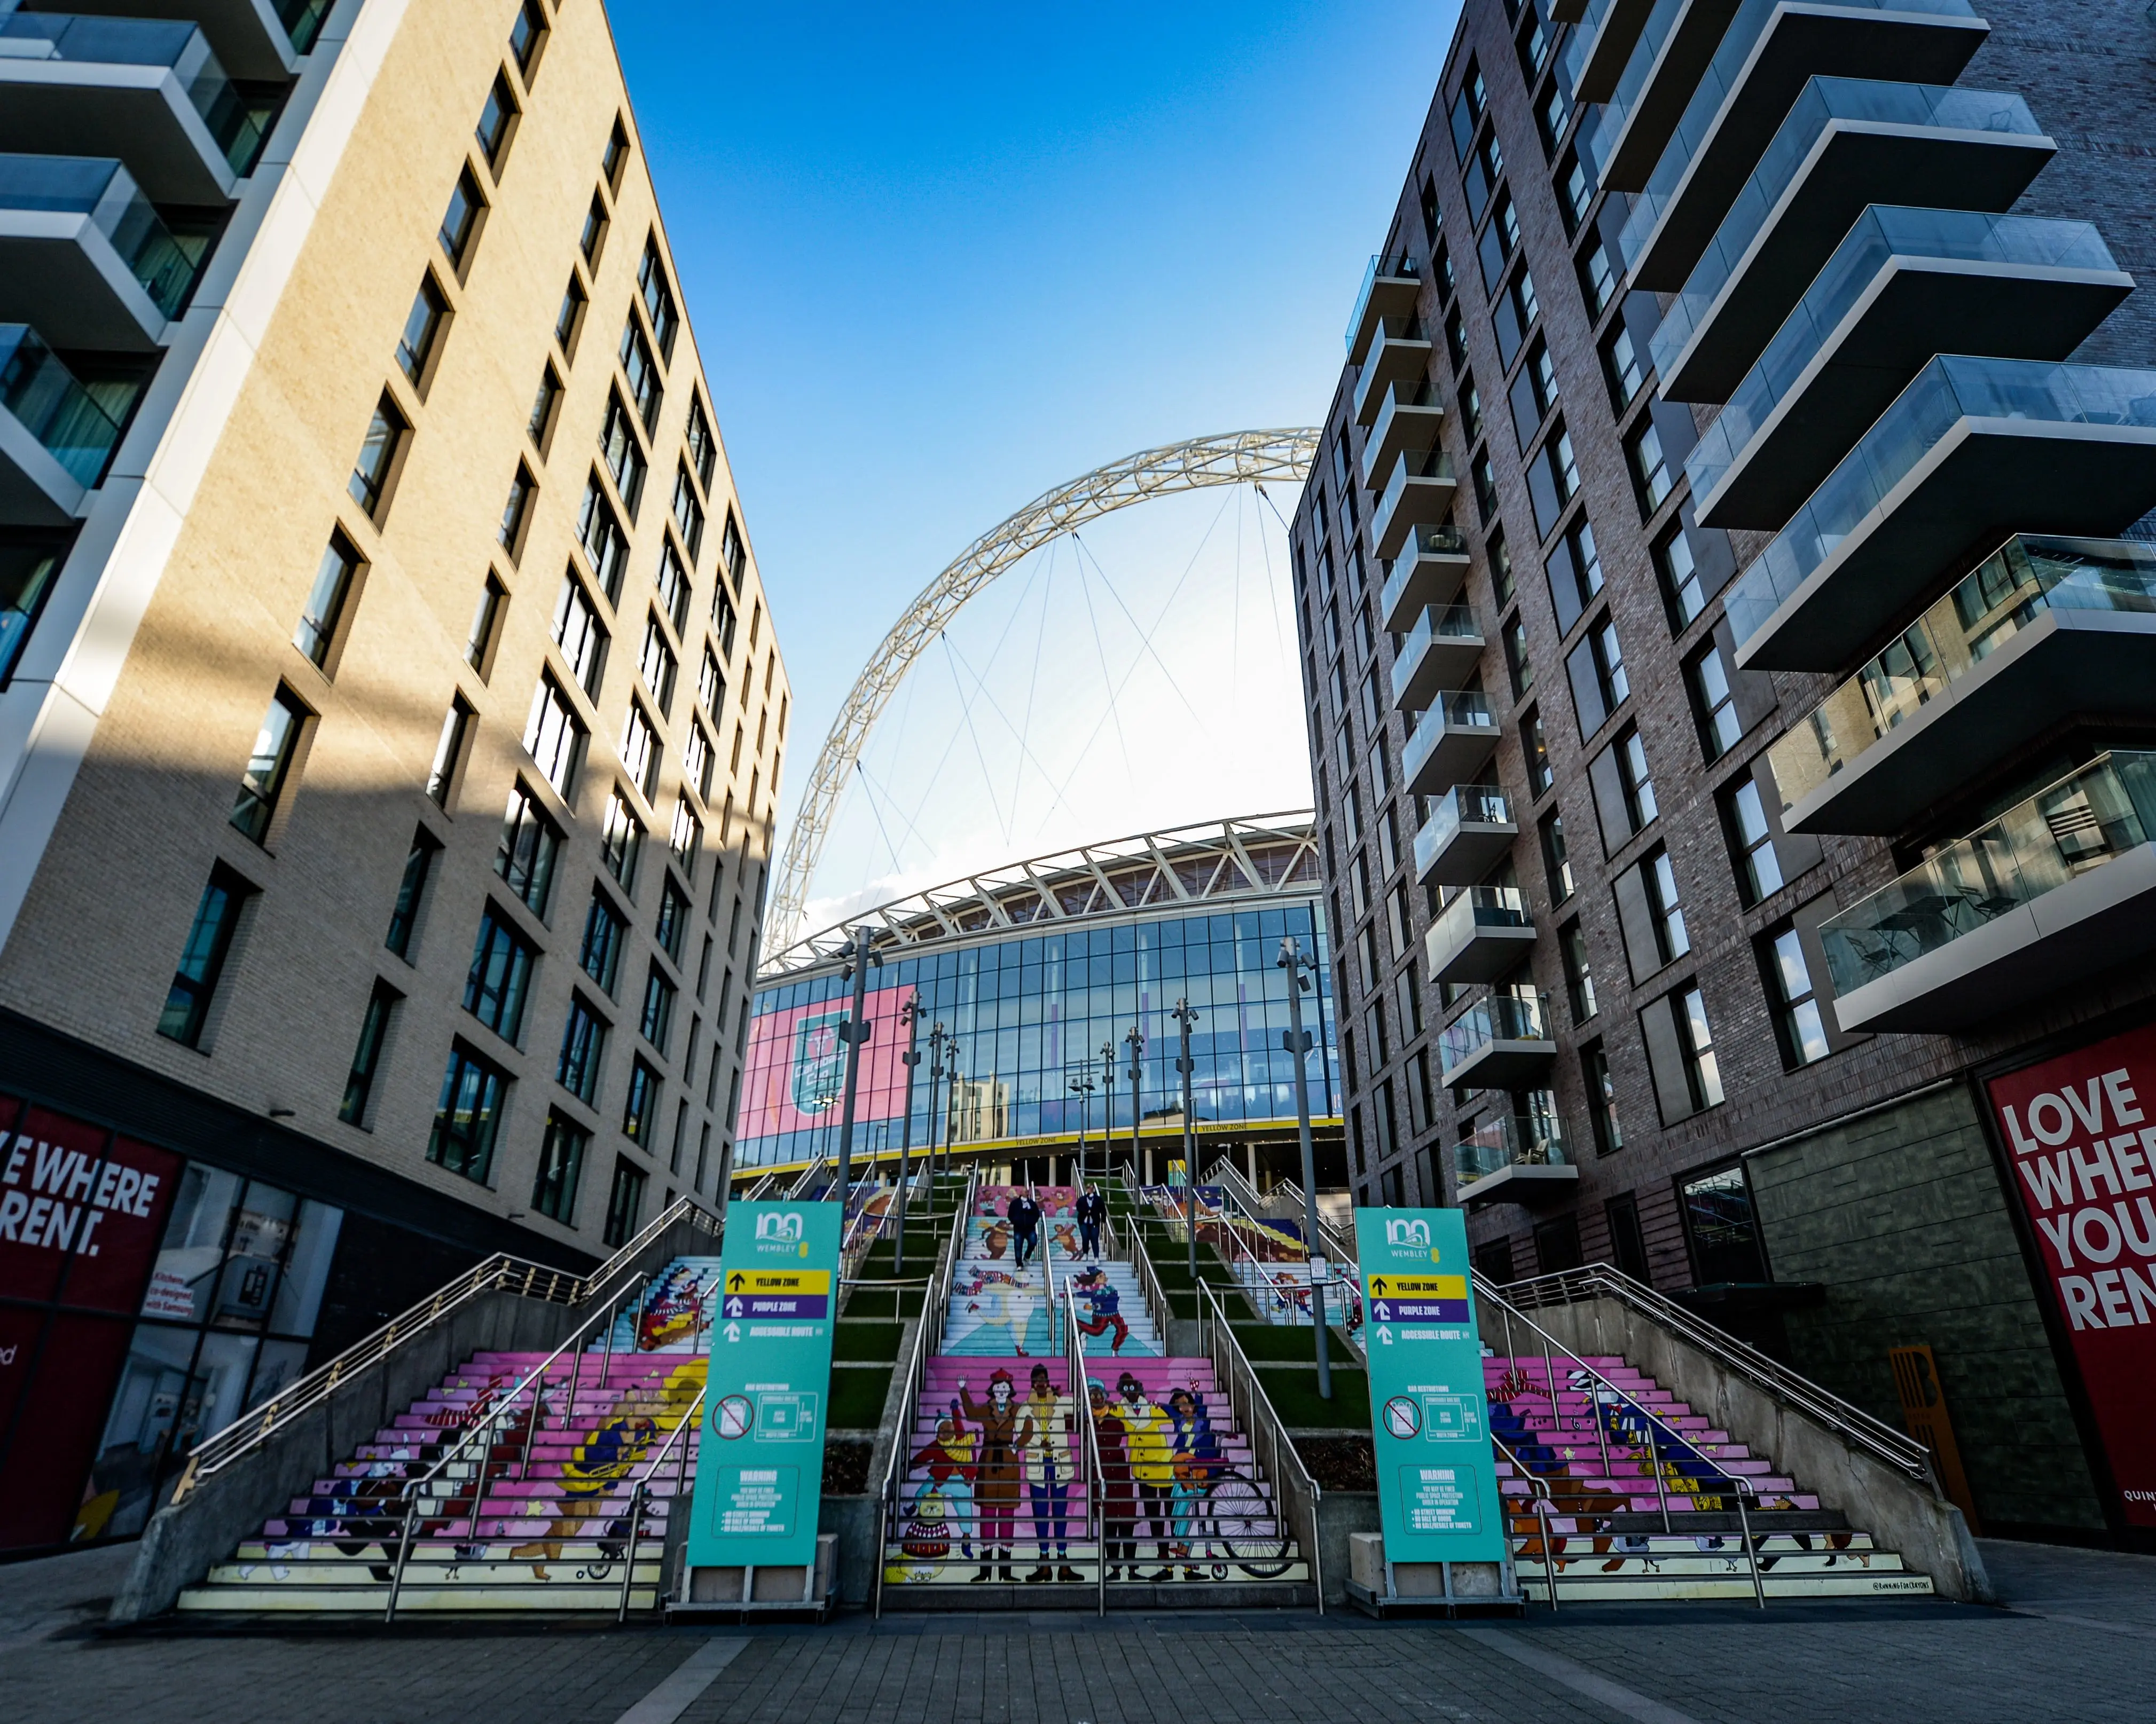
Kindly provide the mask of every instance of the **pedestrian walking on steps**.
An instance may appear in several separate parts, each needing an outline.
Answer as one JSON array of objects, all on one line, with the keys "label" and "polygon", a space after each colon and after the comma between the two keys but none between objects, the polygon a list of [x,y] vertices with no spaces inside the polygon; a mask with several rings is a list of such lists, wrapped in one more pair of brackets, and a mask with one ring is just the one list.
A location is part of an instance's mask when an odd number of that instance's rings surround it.
[{"label": "pedestrian walking on steps", "polygon": [[1042,1216],[1041,1208],[1025,1190],[1020,1190],[1014,1194],[1007,1206],[1006,1213],[1015,1243],[1015,1258],[1018,1267],[1024,1268],[1039,1249],[1039,1230]]},{"label": "pedestrian walking on steps", "polygon": [[1101,1252],[1101,1227],[1106,1209],[1106,1199],[1096,1188],[1088,1185],[1076,1201],[1075,1211],[1081,1231],[1081,1249],[1083,1255],[1098,1261]]}]

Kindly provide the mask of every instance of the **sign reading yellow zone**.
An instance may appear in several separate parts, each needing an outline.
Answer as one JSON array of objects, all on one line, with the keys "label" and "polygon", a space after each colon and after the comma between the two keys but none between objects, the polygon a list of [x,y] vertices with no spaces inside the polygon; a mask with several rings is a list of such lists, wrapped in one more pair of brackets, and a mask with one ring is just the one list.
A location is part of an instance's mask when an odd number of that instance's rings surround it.
[{"label": "sign reading yellow zone", "polygon": [[1418,1295],[1450,1299],[1464,1299],[1466,1296],[1467,1280],[1465,1275],[1404,1276],[1384,1274],[1373,1274],[1367,1276],[1368,1290],[1371,1296],[1405,1298]]},{"label": "sign reading yellow zone", "polygon": [[813,1295],[829,1293],[832,1277],[828,1270],[737,1270],[725,1275],[726,1292],[747,1294],[783,1292]]}]

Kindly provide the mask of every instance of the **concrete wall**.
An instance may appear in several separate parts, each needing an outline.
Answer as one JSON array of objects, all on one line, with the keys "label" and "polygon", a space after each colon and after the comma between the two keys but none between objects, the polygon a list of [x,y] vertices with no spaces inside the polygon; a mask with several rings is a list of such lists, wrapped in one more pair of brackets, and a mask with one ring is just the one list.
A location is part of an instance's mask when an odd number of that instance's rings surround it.
[{"label": "concrete wall", "polygon": [[[1532,1316],[1561,1344],[1582,1355],[1618,1354],[1668,1388],[1820,1498],[1823,1507],[1842,1510],[1853,1526],[1870,1532],[1881,1547],[1897,1552],[1908,1568],[1929,1575],[1943,1596],[1986,1603],[1993,1598],[1979,1555],[1960,1511],[1927,1487],[1912,1485],[1902,1473],[1851,1444],[1822,1423],[1789,1408],[1661,1326],[1612,1300],[1599,1299],[1535,1311]],[[1478,1309],[1485,1342],[1501,1349],[1506,1346],[1503,1312],[1486,1301]]]},{"label": "concrete wall", "polygon": [[1751,1156],[1749,1168],[1770,1260],[1778,1280],[1823,1284],[1825,1303],[1785,1317],[1790,1353],[1808,1376],[1898,1429],[1902,1420],[1887,1362],[1888,1347],[1922,1342],[1932,1346],[1979,1521],[1991,1527],[2102,1530],[2105,1522],[2073,1416],[1999,1184],[1990,1150],[1968,1090],[1956,1085]]}]

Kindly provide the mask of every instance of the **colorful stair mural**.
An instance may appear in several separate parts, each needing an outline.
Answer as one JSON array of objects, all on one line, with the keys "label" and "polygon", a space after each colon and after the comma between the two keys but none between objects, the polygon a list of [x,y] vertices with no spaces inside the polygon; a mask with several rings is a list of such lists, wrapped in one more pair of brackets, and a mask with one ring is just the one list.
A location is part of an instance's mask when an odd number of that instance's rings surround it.
[{"label": "colorful stair mural", "polygon": [[[1933,1585],[1820,1501],[1620,1357],[1599,1355],[1579,1362],[1488,1355],[1484,1361],[1491,1422],[1521,1588],[1531,1598],[1548,1600],[1553,1565],[1562,1603],[1593,1599],[1754,1598],[1753,1557],[1768,1598],[1928,1594]],[[1544,1515],[1534,1507],[1538,1486],[1548,1496],[1546,1550]],[[1738,1515],[1738,1479],[1749,1487]]]},{"label": "colorful stair mural", "polygon": [[[580,1352],[563,1352],[534,1381],[546,1352],[479,1352],[285,1507],[177,1601],[182,1611],[382,1614],[394,1586],[398,1611],[614,1611],[627,1591],[631,1609],[655,1603],[667,1519],[679,1492],[693,1488],[697,1432],[690,1429],[660,1468],[653,1465],[691,1411],[704,1385],[716,1257],[685,1257],[660,1272],[640,1301]],[[639,1481],[644,1484],[633,1576],[627,1576],[632,1503]],[[470,1439],[492,1418],[485,1441]]]},{"label": "colorful stair mural", "polygon": [[[1233,1426],[1209,1359],[1167,1357],[1128,1263],[1079,1256],[1072,1188],[1036,1188],[1050,1266],[1070,1294],[1051,1314],[1039,1259],[1019,1267],[1006,1212],[1015,1188],[978,1187],[954,1275],[941,1348],[929,1362],[911,1432],[897,1512],[886,1535],[885,1604],[973,1602],[973,1588],[1075,1588],[1122,1587],[1247,1588],[1268,1583],[1308,1583],[1308,1565],[1287,1534],[1243,1434]],[[1063,1324],[1075,1319],[1084,1339],[1086,1401],[1100,1458],[1096,1479],[1072,1391]]]}]

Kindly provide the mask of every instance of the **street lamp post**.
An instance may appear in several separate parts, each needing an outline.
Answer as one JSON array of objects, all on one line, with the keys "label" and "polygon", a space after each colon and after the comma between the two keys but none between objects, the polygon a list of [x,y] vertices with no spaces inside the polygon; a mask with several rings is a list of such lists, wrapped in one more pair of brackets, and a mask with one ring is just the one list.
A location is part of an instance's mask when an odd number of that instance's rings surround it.
[{"label": "street lamp post", "polygon": [[903,1277],[908,1188],[910,1182],[911,1124],[916,1071],[921,1057],[917,1047],[917,1024],[923,1014],[917,992],[909,995],[901,1008],[899,1017],[907,1033],[907,1048],[899,1057],[906,1071],[901,1130],[901,1155],[895,1236],[894,1275]]},{"label": "street lamp post", "polygon": [[1099,1051],[1102,1063],[1101,1090],[1104,1101],[1103,1144],[1104,1157],[1104,1178],[1112,1175],[1112,1109],[1115,1085],[1115,1050],[1113,1039],[1105,1039]]},{"label": "street lamp post", "polygon": [[947,1177],[950,1172],[950,1157],[955,1143],[955,1121],[953,1117],[957,1109],[957,1088],[960,1075],[958,1040],[954,1033],[949,1039],[946,1051],[945,1080],[947,1095],[943,1158],[944,1170]]},{"label": "street lamp post", "polygon": [[1194,1129],[1192,1098],[1194,1064],[1191,1054],[1191,1032],[1200,1014],[1180,997],[1171,1015],[1179,1028],[1179,1054],[1177,1069],[1181,1077],[1185,1177],[1186,1227],[1189,1275],[1194,1289],[1197,1279],[1195,1237]]},{"label": "street lamp post", "polygon": [[1313,959],[1301,952],[1294,936],[1285,936],[1276,965],[1289,972],[1291,984],[1288,994],[1290,1028],[1282,1034],[1282,1046],[1292,1057],[1302,1178],[1306,1203],[1306,1235],[1319,1393],[1322,1398],[1332,1398],[1327,1331],[1325,1279],[1327,1266],[1322,1251],[1315,1197],[1314,1156],[1310,1121],[1306,1057],[1312,1046],[1312,1038],[1302,1025],[1301,993],[1311,985],[1306,972],[1315,967]]},{"label": "street lamp post", "polygon": [[1086,1181],[1087,1105],[1096,1087],[1089,1075],[1082,1073],[1070,1078],[1067,1086],[1069,1091],[1079,1096],[1080,1125],[1076,1183],[1082,1189]]},{"label": "street lamp post", "polygon": [[867,972],[871,962],[880,967],[882,958],[870,951],[870,931],[864,925],[855,931],[852,952],[844,972],[852,982],[850,1014],[839,1025],[839,1034],[846,1044],[838,1172],[837,1198],[843,1208],[850,1198],[851,1161],[860,1054],[862,1046],[870,1039],[873,1027],[865,1018]]},{"label": "street lamp post", "polygon": [[1142,1057],[1146,1040],[1138,1024],[1134,1023],[1124,1039],[1130,1050],[1130,1064],[1127,1073],[1130,1081],[1133,1110],[1132,1139],[1134,1170],[1142,1171],[1142,1153],[1140,1140]]},{"label": "street lamp post", "polygon": [[930,1134],[927,1152],[931,1183],[932,1202],[938,1174],[937,1157],[937,1090],[942,1075],[942,1049],[949,1038],[941,1021],[932,1024],[930,1038],[929,1073],[931,1082],[929,1105],[929,1121]]}]

